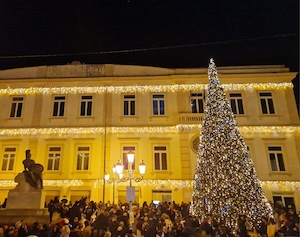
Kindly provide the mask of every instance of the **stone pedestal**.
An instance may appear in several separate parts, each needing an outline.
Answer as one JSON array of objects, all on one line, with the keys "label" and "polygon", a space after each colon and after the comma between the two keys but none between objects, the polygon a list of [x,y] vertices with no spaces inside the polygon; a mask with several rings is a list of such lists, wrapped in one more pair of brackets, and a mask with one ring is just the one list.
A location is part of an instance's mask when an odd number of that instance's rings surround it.
[{"label": "stone pedestal", "polygon": [[42,197],[42,193],[40,189],[39,191],[26,192],[22,192],[18,191],[19,192],[13,191],[9,191],[7,200],[7,204],[6,209],[40,209],[44,207],[44,206],[41,202]]},{"label": "stone pedestal", "polygon": [[43,193],[42,189],[32,187],[29,183],[26,182],[26,178],[24,173],[20,173],[15,177],[15,182],[19,183],[15,188],[9,191],[7,199],[6,208],[4,209],[0,209],[0,223],[4,223],[13,224],[19,220],[24,220],[26,223],[31,224],[35,222],[44,223],[49,223],[49,216],[48,209],[44,209],[44,203],[41,201],[44,200]]},{"label": "stone pedestal", "polygon": [[26,182],[24,173],[20,173],[16,176],[15,180],[18,184],[15,188],[9,191],[7,200],[7,204],[6,208],[9,209],[40,209],[44,207],[44,205],[42,202],[42,190],[40,189],[36,189],[32,187]]},{"label": "stone pedestal", "polygon": [[47,209],[30,209],[26,208],[28,209],[0,209],[0,223],[1,223],[13,224],[20,220],[24,220],[27,224],[33,224],[34,222],[38,222],[44,224],[49,223],[49,214]]}]

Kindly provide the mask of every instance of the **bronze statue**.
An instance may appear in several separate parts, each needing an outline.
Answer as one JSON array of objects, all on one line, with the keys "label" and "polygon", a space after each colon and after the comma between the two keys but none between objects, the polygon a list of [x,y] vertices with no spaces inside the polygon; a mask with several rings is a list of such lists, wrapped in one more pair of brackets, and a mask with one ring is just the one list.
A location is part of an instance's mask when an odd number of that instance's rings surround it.
[{"label": "bronze statue", "polygon": [[30,150],[26,150],[25,155],[26,153],[26,158],[27,159],[23,160],[24,169],[23,173],[24,173],[26,178],[26,182],[30,184],[33,187],[38,189],[42,189],[43,187],[43,182],[42,178],[43,166],[40,164],[35,163],[35,161],[31,159],[31,155]]}]

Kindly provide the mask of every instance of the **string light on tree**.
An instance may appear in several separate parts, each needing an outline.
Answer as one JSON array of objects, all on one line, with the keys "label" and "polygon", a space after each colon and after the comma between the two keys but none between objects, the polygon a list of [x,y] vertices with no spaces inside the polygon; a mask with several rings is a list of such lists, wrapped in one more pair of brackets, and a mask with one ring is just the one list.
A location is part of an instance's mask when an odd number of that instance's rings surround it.
[{"label": "string light on tree", "polygon": [[197,165],[194,177],[194,189],[191,202],[190,214],[199,218],[214,218],[218,223],[223,223],[231,229],[236,229],[238,225],[238,219],[241,214],[248,216],[255,227],[259,224],[263,216],[272,216],[272,208],[265,196],[262,189],[251,158],[244,140],[241,135],[229,103],[219,80],[216,66],[211,58],[208,70],[209,80],[205,112],[201,132],[200,141],[197,158]]}]

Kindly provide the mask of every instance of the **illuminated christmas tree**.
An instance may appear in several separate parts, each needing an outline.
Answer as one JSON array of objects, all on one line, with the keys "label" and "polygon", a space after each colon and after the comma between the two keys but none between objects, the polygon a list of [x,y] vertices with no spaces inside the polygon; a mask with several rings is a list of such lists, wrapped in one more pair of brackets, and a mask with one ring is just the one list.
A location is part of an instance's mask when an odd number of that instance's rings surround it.
[{"label": "illuminated christmas tree", "polygon": [[222,223],[231,229],[235,229],[238,224],[238,219],[240,215],[245,215],[249,217],[254,227],[258,226],[263,216],[268,217],[272,216],[272,208],[265,196],[261,186],[251,158],[244,140],[241,135],[228,100],[219,81],[216,66],[211,58],[208,70],[209,83],[207,90],[207,96],[205,112],[197,158],[197,165],[194,178],[194,189],[190,209],[190,214],[199,218],[214,218],[217,222]]}]

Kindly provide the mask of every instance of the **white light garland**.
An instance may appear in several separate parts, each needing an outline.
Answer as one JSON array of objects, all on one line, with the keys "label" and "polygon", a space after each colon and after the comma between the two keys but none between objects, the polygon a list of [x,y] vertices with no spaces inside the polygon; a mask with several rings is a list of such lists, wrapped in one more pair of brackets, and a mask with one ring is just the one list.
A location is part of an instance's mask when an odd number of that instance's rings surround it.
[{"label": "white light garland", "polygon": [[[72,128],[11,128],[4,128],[0,129],[0,136],[35,136],[48,135],[62,137],[62,136],[91,135],[97,135],[105,133],[105,128],[101,127],[74,127]],[[179,124],[175,126],[153,127],[107,127],[106,132],[113,134],[165,134],[184,133],[196,131],[201,131],[201,124]],[[248,134],[287,134],[300,133],[300,126],[239,126],[241,133]]]},{"label": "white light garland", "polygon": [[300,191],[300,182],[298,181],[262,181],[260,182],[263,189],[266,189],[276,191],[296,191],[296,190]]},{"label": "white light garland", "polygon": [[[164,179],[166,180],[160,179],[154,180],[150,179],[146,179],[141,182],[137,183],[133,181],[133,185],[135,184],[141,187],[151,187],[157,189],[163,189],[161,188],[172,189],[193,188],[194,180],[176,180]],[[103,184],[103,180],[96,179],[94,180],[43,180],[44,187],[74,187],[87,186],[87,184],[96,188],[100,188]],[[296,191],[296,190],[300,191],[300,181],[260,181],[262,188],[266,190],[281,191]],[[11,188],[17,185],[13,180],[0,180],[0,187],[5,188]],[[126,182],[118,183],[115,185],[124,186],[129,185],[129,181]],[[114,185],[112,184],[106,183],[106,185]]]},{"label": "white light garland", "polygon": [[[185,92],[192,91],[199,91],[203,90],[207,88],[207,84],[178,84],[174,85],[146,85],[124,86],[100,86],[68,87],[41,87],[19,88],[10,88],[0,89],[0,95],[21,95],[44,94],[83,94],[88,93],[92,94],[111,93],[135,93],[158,92],[174,92],[181,91]],[[223,86],[224,90],[228,91],[235,90],[279,90],[289,88],[293,88],[293,83],[254,83],[236,84],[230,83],[232,84],[224,84]]]}]

